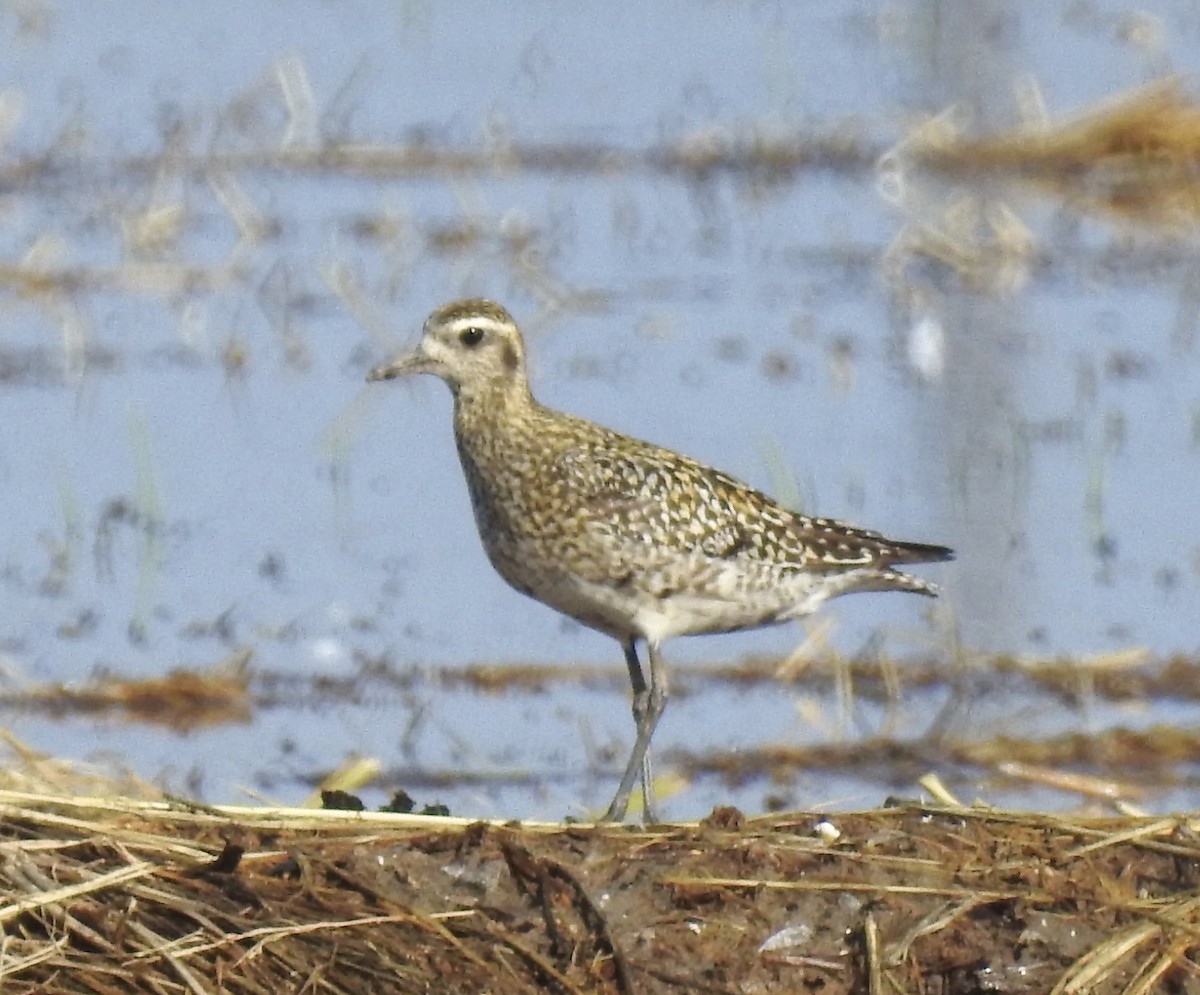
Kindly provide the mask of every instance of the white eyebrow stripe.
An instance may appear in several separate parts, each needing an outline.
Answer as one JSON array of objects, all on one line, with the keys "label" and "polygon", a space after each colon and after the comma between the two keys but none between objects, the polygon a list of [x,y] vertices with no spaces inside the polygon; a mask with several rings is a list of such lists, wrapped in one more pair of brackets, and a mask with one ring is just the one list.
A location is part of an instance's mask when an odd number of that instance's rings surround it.
[{"label": "white eyebrow stripe", "polygon": [[485,315],[461,316],[452,320],[449,327],[452,332],[457,333],[470,328],[477,328],[487,331],[499,332],[509,327],[507,323]]}]

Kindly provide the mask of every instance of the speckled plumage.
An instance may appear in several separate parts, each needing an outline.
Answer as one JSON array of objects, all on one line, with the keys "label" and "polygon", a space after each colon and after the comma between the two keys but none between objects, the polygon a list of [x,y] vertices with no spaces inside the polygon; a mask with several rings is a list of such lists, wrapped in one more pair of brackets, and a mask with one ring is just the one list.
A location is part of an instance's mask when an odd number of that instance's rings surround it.
[{"label": "speckled plumage", "polygon": [[[946,547],[897,541],[829,519],[813,518],[789,512],[755,489],[691,459],[540,405],[528,390],[523,339],[512,317],[490,300],[462,300],[439,308],[427,320],[422,341],[410,355],[372,370],[368,379],[380,380],[417,372],[441,376],[455,395],[455,437],[482,542],[495,569],[518,590],[622,642],[633,685],[637,741],[607,818],[622,819],[633,783],[641,776],[647,818],[653,818],[648,742],[666,701],[666,675],[657,652],[661,642],[674,636],[734,631],[787,621],[813,612],[828,598],[855,591],[898,590],[933,595],[934,586],[894,568],[899,564],[950,559],[953,553]],[[651,682],[645,682],[635,648],[638,638],[648,643]]]}]

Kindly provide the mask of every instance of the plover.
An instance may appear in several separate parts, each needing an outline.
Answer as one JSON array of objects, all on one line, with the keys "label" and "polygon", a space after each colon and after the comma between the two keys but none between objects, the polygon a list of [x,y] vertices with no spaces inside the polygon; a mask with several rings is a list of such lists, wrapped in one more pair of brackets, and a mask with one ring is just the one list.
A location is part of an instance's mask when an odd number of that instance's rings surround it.
[{"label": "plover", "polygon": [[[413,352],[369,371],[371,382],[424,372],[444,379],[454,395],[454,434],[482,543],[494,568],[515,589],[621,642],[632,685],[636,739],[605,820],[623,820],[634,783],[641,779],[645,822],[656,822],[649,745],[668,698],[668,679],[659,648],[674,636],[732,632],[806,617],[831,597],[859,591],[904,591],[935,596],[935,586],[895,568],[901,564],[950,560],[953,551],[941,545],[899,541],[834,520],[795,514],[751,486],[687,457],[541,405],[533,398],[527,381],[525,345],[517,323],[503,307],[488,300],[468,298],[436,309],[425,322],[422,339]],[[647,645],[649,680],[636,652],[639,639]]]}]

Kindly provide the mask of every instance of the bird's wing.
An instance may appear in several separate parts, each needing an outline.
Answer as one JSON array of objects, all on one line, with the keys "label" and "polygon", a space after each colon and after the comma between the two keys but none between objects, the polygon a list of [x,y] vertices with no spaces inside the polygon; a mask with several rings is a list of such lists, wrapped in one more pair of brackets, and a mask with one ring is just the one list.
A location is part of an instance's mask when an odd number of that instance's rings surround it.
[{"label": "bird's wing", "polygon": [[808,517],[787,510],[766,495],[725,474],[669,451],[623,439],[616,445],[584,445],[561,454],[560,471],[571,478],[571,493],[584,496],[577,510],[581,525],[606,541],[658,547],[665,552],[694,554],[717,559],[743,557],[801,570],[835,572],[864,567],[887,567],[891,564],[949,559],[952,554],[946,547],[892,541],[879,533],[860,529],[832,519]]},{"label": "bird's wing", "polygon": [[638,449],[590,446],[573,449],[563,458],[567,471],[574,476],[573,493],[583,495],[580,508],[581,523],[607,539],[656,547],[676,553],[694,553],[717,558],[732,557],[744,549],[749,538],[712,471],[667,451],[647,446]]}]

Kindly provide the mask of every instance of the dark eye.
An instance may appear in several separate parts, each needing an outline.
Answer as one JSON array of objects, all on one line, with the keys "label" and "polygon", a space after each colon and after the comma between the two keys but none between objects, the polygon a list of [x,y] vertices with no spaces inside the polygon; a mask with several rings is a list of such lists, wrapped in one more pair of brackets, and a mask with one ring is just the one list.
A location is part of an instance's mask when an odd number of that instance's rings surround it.
[{"label": "dark eye", "polygon": [[479,344],[484,338],[484,333],[483,329],[476,327],[469,327],[459,333],[459,338],[461,343],[468,348],[473,348]]}]

